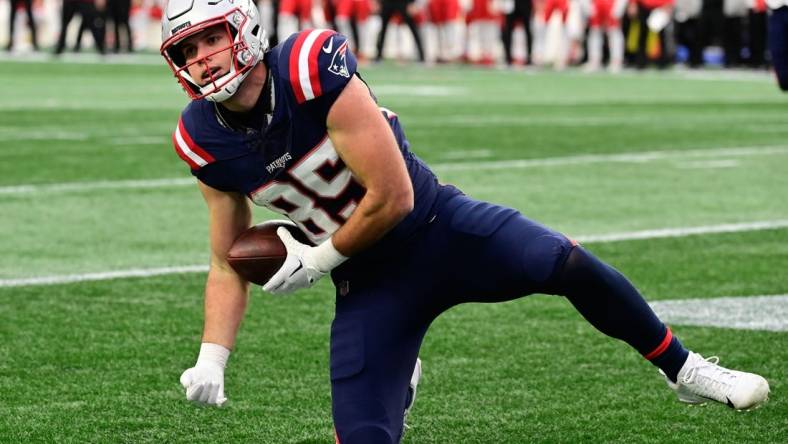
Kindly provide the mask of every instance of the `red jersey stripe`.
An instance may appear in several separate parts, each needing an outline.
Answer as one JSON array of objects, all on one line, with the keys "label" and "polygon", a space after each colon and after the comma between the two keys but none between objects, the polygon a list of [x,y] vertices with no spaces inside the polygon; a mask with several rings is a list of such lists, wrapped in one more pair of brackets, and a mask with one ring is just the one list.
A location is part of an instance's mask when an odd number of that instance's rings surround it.
[{"label": "red jersey stripe", "polygon": [[300,84],[299,73],[299,55],[304,42],[309,33],[310,32],[304,31],[299,34],[291,49],[289,57],[289,75],[292,89],[299,104],[305,102],[305,94]]},{"label": "red jersey stripe", "polygon": [[172,139],[175,150],[178,156],[187,163],[189,164],[190,168],[194,170],[199,168],[199,165],[192,160],[192,159],[188,157],[182,149],[177,139],[177,130],[172,134]]},{"label": "red jersey stripe", "polygon": [[330,30],[325,30],[318,35],[309,51],[308,59],[309,79],[314,97],[318,97],[322,95],[322,91],[319,73],[319,63],[318,58],[327,39],[335,32]]},{"label": "red jersey stripe", "polygon": [[185,127],[183,123],[182,119],[179,119],[179,127],[180,133],[183,139],[186,143],[188,147],[191,151],[202,159],[206,164],[214,162],[215,158],[209,153],[193,141]]}]

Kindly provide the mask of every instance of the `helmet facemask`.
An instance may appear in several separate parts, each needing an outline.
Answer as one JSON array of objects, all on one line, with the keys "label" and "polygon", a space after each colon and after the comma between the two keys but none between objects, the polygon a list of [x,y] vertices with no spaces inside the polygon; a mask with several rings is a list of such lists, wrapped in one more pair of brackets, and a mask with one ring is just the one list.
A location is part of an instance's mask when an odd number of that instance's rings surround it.
[{"label": "helmet facemask", "polygon": [[[264,34],[256,20],[255,11],[247,14],[240,8],[234,8],[219,16],[192,25],[165,40],[161,47],[161,52],[180,84],[193,100],[204,98],[218,102],[229,99],[238,89],[242,81],[260,60],[266,47]],[[200,58],[186,62],[180,46],[185,39],[216,26],[220,26],[227,35],[230,44]],[[203,79],[194,79],[187,70],[195,64],[205,64],[207,60],[225,51],[230,51],[230,67],[220,67],[229,70],[224,73],[208,71],[207,82],[201,86]]]}]

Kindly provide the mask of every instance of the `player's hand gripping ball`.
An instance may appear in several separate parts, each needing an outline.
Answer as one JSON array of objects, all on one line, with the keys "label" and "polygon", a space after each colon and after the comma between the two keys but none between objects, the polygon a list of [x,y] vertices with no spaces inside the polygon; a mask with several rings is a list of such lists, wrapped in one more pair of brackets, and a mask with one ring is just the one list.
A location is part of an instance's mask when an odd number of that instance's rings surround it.
[{"label": "player's hand gripping ball", "polygon": [[234,242],[227,254],[227,260],[230,266],[241,276],[248,281],[263,286],[281,268],[287,258],[287,250],[284,244],[276,232],[279,227],[285,227],[293,236],[297,240],[308,245],[312,244],[306,237],[292,222],[283,220],[273,220],[256,225],[243,232]]}]

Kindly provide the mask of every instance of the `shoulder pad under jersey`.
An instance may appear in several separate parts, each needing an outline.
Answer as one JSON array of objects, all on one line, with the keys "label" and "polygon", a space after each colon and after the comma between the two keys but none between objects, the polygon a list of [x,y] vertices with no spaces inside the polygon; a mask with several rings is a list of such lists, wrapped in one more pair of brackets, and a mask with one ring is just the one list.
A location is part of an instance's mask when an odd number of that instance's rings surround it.
[{"label": "shoulder pad under jersey", "polygon": [[213,102],[202,99],[191,102],[183,111],[173,134],[173,142],[176,152],[190,167],[193,172],[216,161],[239,157],[248,153],[250,149],[243,135],[222,126],[217,119],[215,106]]},{"label": "shoulder pad under jersey", "polygon": [[307,101],[317,98],[330,92],[341,90],[350,80],[357,70],[357,62],[355,57],[348,47],[348,41],[345,36],[334,31],[325,29],[314,29],[301,31],[290,36],[281,46],[278,63],[278,72],[294,95],[296,101],[299,105]]}]

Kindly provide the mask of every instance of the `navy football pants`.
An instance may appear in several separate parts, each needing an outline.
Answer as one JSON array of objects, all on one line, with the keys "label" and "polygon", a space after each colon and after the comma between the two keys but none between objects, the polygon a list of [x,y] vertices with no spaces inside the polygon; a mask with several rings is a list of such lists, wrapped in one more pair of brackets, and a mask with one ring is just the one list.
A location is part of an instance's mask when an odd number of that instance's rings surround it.
[{"label": "navy football pants", "polygon": [[775,72],[780,88],[784,91],[788,91],[788,6],[784,6],[773,11],[769,18],[768,27],[768,36],[769,48],[772,55],[772,60]]},{"label": "navy football pants", "polygon": [[334,272],[332,278],[337,288],[336,315],[331,328],[330,368],[334,422],[339,442],[343,444],[366,443],[396,443],[401,439],[408,385],[423,338],[431,322],[442,312],[455,305],[466,302],[493,302],[509,300],[537,292],[545,292],[549,280],[573,248],[573,243],[562,235],[524,217],[515,210],[473,200],[451,186],[441,187],[432,221],[421,228],[393,254],[369,254],[356,257]]}]

